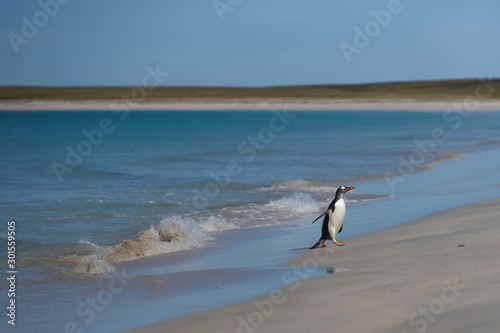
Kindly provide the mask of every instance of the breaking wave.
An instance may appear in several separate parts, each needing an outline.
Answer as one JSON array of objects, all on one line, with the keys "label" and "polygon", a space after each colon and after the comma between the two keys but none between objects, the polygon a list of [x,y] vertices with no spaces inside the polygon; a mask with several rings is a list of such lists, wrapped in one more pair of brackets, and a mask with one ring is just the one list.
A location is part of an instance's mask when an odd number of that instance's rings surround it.
[{"label": "breaking wave", "polygon": [[283,198],[276,200],[272,200],[267,204],[263,206],[264,210],[274,212],[272,211],[283,213],[301,214],[314,212],[320,209],[321,202],[312,198],[311,195],[304,193],[295,193],[288,197]]},{"label": "breaking wave", "polygon": [[214,238],[211,233],[235,228],[235,226],[216,216],[210,216],[207,220],[199,221],[191,217],[186,217],[176,214],[164,218],[161,222],[137,233],[134,239],[127,239],[113,245],[98,245],[86,240],[79,241],[78,254],[67,255],[61,260],[65,267],[62,271],[74,274],[92,274],[105,275],[115,271],[113,264],[133,260],[144,257],[210,246]]}]

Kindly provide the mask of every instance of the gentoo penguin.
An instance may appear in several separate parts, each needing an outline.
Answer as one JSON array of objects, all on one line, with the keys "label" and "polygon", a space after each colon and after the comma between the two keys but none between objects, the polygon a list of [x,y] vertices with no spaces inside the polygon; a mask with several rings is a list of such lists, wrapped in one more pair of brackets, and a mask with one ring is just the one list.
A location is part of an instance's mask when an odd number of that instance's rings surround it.
[{"label": "gentoo penguin", "polygon": [[346,245],[338,243],[335,239],[336,234],[341,232],[343,227],[343,223],[345,218],[346,212],[346,207],[344,199],[344,194],[349,191],[350,191],[356,188],[354,187],[341,186],[337,189],[335,197],[328,207],[329,208],[311,223],[313,223],[323,216],[325,216],[323,220],[322,231],[321,237],[316,244],[311,247],[311,249],[318,247],[321,242],[322,247],[327,247],[324,242],[328,240],[333,240],[334,244],[341,246]]}]

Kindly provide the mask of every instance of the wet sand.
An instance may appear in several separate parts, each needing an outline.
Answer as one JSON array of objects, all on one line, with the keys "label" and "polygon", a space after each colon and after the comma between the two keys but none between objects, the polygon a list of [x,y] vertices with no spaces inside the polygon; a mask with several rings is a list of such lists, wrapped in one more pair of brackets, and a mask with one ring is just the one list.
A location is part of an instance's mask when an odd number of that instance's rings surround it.
[{"label": "wet sand", "polygon": [[[334,246],[313,250],[301,250],[303,255],[282,266],[296,266],[283,273],[282,278],[288,285],[268,295],[233,305],[169,320],[130,331],[138,333],[153,332],[322,332],[330,331],[359,332],[497,332],[500,325],[500,258],[497,246],[500,238],[500,198],[457,208],[436,214],[424,219],[374,233],[342,240],[347,244],[344,248]],[[332,274],[309,279],[325,268]]]}]

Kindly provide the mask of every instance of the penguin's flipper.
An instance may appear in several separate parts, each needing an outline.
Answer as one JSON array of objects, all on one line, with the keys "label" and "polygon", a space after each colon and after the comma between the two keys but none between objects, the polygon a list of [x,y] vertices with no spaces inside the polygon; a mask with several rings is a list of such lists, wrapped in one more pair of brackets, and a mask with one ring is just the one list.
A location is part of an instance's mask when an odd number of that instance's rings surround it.
[{"label": "penguin's flipper", "polygon": [[337,232],[340,233],[343,229],[343,223],[339,231]]},{"label": "penguin's flipper", "polygon": [[324,212],[311,223],[314,223],[319,219],[325,215],[330,212],[331,209],[330,208],[328,209]]}]

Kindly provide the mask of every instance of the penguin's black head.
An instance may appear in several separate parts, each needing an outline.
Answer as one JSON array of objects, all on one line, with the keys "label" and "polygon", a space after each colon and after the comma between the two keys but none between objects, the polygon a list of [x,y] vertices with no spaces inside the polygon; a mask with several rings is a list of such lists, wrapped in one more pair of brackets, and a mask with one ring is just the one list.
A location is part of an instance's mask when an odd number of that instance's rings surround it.
[{"label": "penguin's black head", "polygon": [[347,192],[352,190],[356,188],[355,187],[351,187],[341,186],[337,189],[337,193],[341,193],[343,194],[347,193]]}]

